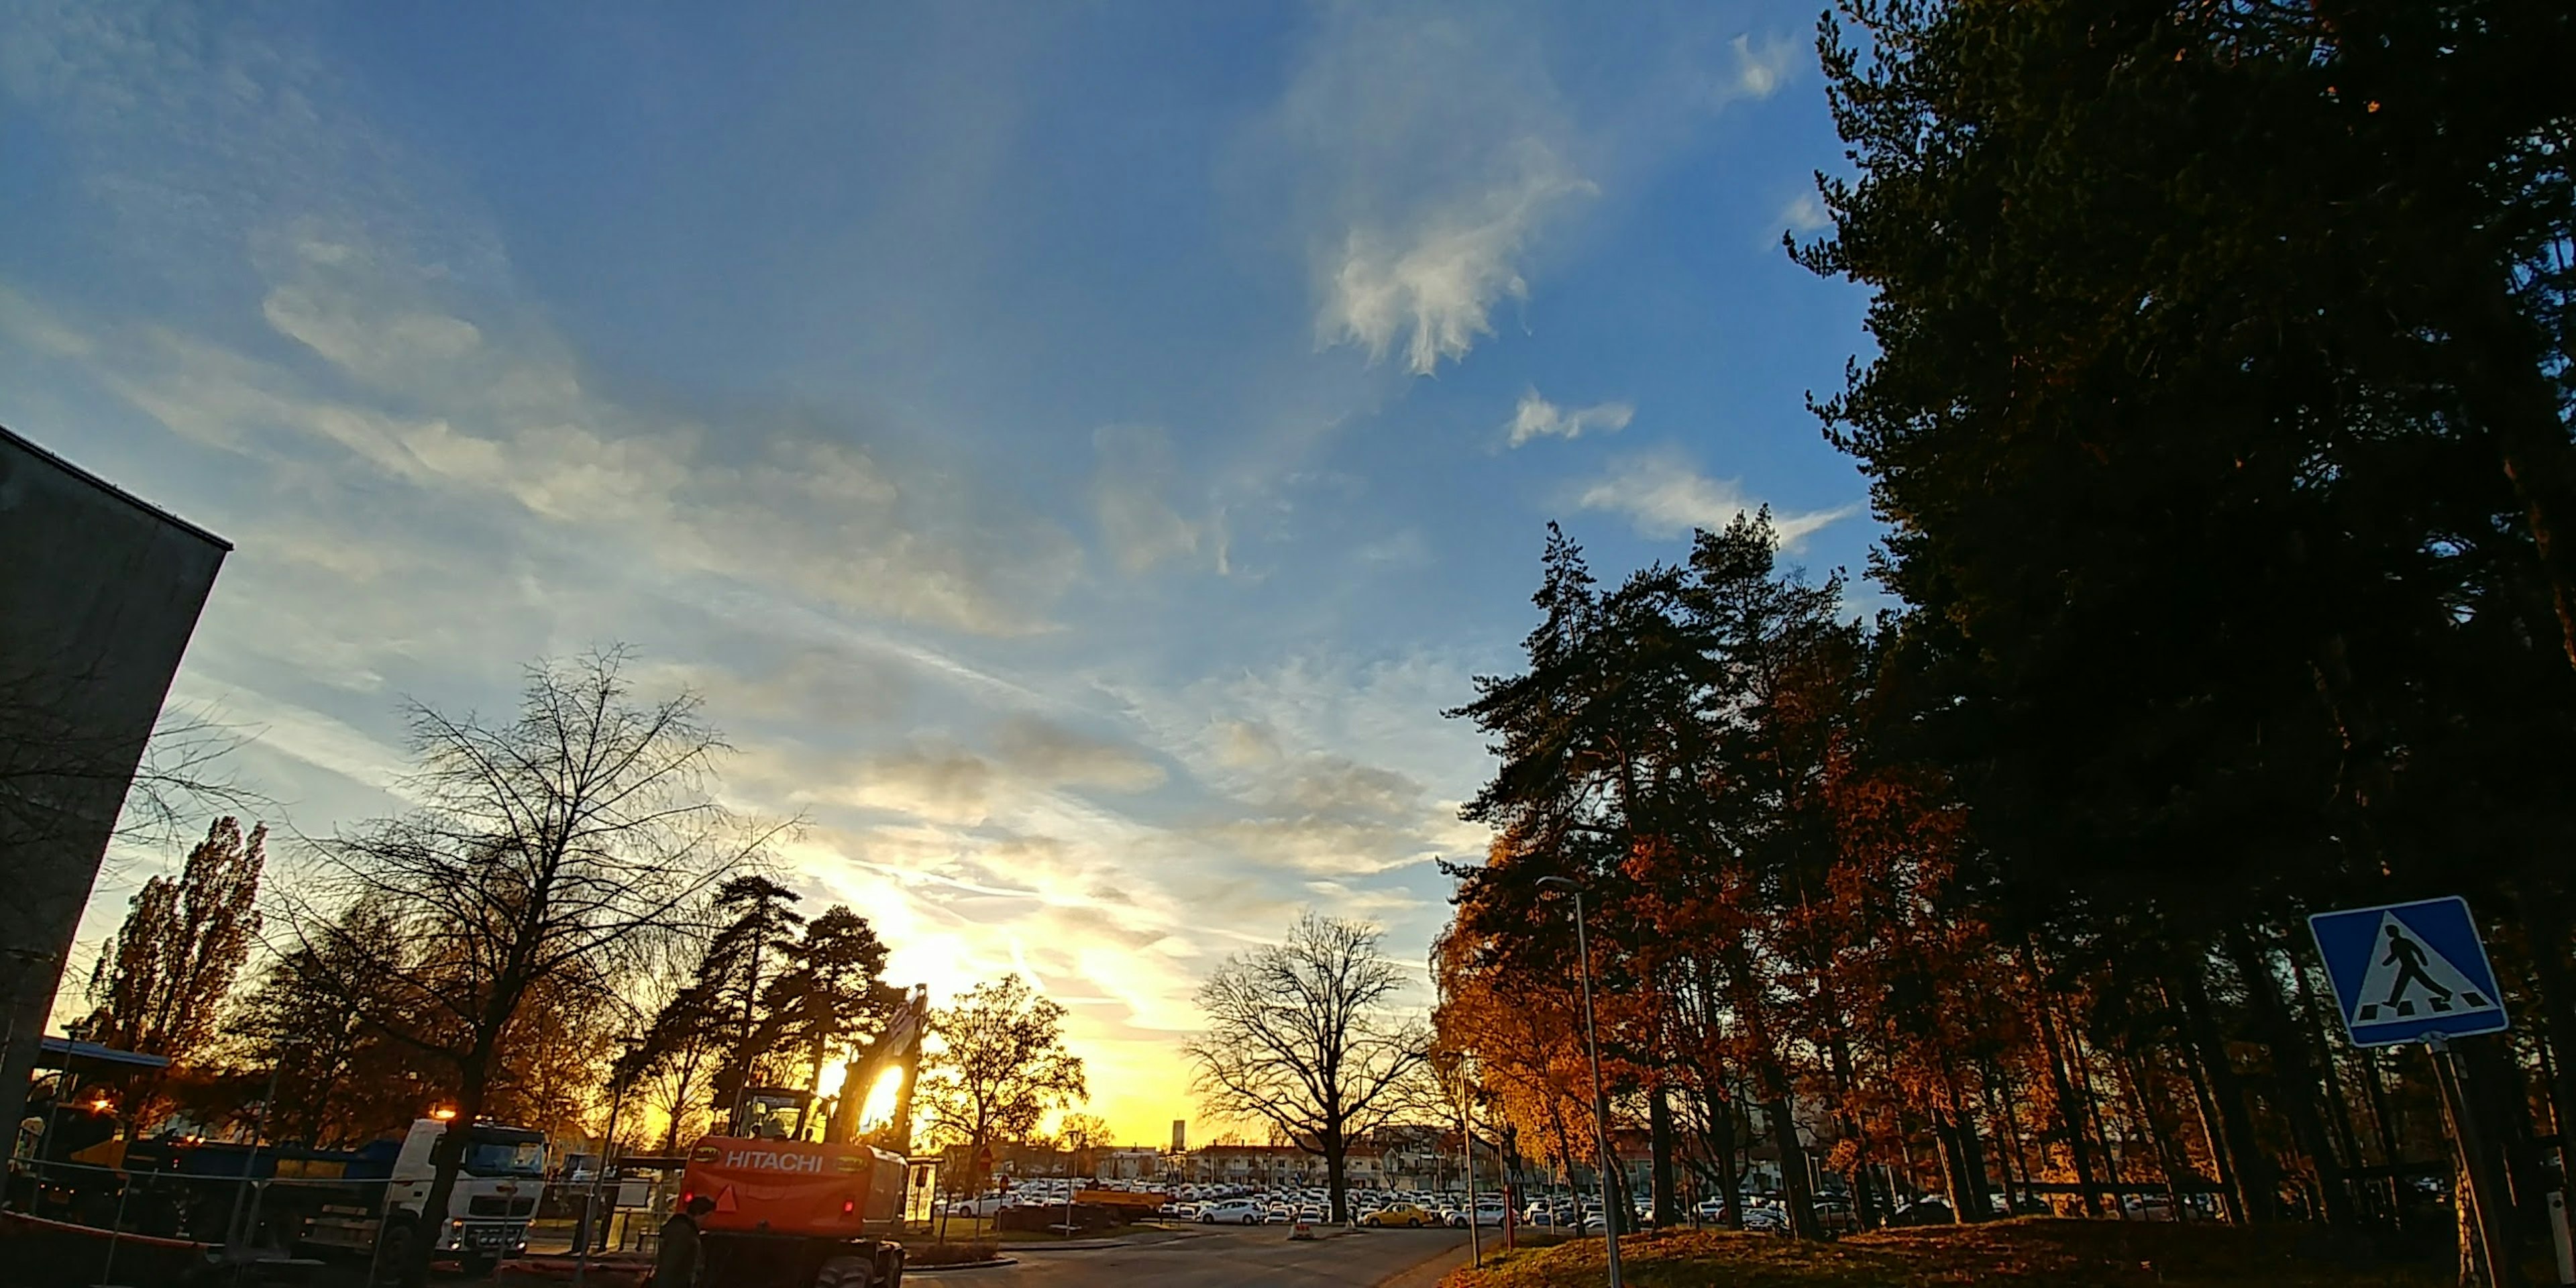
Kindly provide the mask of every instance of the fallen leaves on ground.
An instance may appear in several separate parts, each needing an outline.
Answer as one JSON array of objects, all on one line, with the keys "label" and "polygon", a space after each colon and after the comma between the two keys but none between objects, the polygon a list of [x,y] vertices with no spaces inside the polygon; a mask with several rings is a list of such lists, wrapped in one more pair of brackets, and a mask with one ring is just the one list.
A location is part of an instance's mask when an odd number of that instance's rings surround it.
[{"label": "fallen leaves on ground", "polygon": [[[2367,1265],[2368,1257],[2321,1258],[2316,1227],[2241,1228],[2211,1225],[2029,1218],[1978,1226],[1923,1228],[1856,1235],[1834,1243],[1809,1243],[1767,1234],[1696,1230],[1630,1236],[1620,1241],[1626,1282],[1634,1288],[1933,1288],[1974,1285],[2008,1285],[2041,1288],[2426,1288],[2451,1282],[2445,1265]],[[1593,1288],[1606,1280],[1602,1242],[1586,1241],[1510,1254],[1482,1270],[1462,1269],[1445,1278],[1442,1288]]]}]

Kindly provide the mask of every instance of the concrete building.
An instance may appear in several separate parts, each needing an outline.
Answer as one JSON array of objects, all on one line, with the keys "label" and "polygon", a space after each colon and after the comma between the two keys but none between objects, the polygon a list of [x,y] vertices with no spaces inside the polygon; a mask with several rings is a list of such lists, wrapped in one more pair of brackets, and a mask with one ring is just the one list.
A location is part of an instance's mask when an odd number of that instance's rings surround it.
[{"label": "concrete building", "polygon": [[141,757],[229,544],[127,494],[4,429],[0,429],[0,890],[0,1078],[0,1123],[21,1118],[30,1072],[77,927]]}]

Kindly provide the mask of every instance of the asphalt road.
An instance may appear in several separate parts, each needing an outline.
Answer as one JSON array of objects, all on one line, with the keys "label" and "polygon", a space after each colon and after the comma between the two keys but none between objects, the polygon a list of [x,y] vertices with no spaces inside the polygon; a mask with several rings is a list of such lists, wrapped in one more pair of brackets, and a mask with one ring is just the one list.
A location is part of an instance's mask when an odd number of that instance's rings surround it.
[{"label": "asphalt road", "polygon": [[1087,1250],[1041,1251],[1028,1244],[1005,1246],[1020,1263],[1011,1267],[905,1276],[927,1288],[1070,1288],[1086,1284],[1130,1288],[1370,1288],[1433,1262],[1463,1262],[1467,1248],[1465,1232],[1448,1230],[1322,1231],[1311,1241],[1290,1241],[1284,1228],[1212,1229],[1177,1233],[1162,1240]]}]

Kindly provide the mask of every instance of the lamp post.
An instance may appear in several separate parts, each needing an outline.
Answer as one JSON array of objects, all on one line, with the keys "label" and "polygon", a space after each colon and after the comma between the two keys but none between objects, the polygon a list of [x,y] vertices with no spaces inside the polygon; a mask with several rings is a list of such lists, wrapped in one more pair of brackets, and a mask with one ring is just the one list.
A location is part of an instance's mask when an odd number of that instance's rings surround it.
[{"label": "lamp post", "polygon": [[1600,1186],[1604,1209],[1606,1256],[1609,1288],[1625,1288],[1618,1235],[1624,1222],[1614,1207],[1609,1182],[1617,1167],[1611,1141],[1606,1088],[1601,1071],[1594,1015],[1592,971],[1583,905],[1585,886],[1563,876],[1548,876],[1536,883],[1542,888],[1563,889],[1572,895],[1581,969],[1583,1008],[1586,1044],[1595,1095],[1596,1129],[1601,1163]]}]

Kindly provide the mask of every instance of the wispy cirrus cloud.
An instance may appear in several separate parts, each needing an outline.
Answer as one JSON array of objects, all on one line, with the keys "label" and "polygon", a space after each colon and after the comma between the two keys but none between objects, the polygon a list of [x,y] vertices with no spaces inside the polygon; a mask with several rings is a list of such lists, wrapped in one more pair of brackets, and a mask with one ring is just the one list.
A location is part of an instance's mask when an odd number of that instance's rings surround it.
[{"label": "wispy cirrus cloud", "polygon": [[1616,432],[1627,427],[1634,415],[1633,405],[1623,401],[1612,401],[1574,408],[1561,407],[1542,396],[1534,387],[1524,392],[1516,407],[1514,416],[1507,428],[1507,446],[1519,447],[1536,438],[1547,437],[1574,439],[1593,432]]},{"label": "wispy cirrus cloud", "polygon": [[[1661,539],[1684,535],[1694,529],[1719,530],[1739,517],[1761,511],[1766,504],[1746,492],[1741,479],[1710,479],[1678,453],[1664,452],[1631,456],[1576,490],[1571,499],[1579,509],[1623,514],[1641,535]],[[1772,513],[1771,520],[1783,548],[1794,548],[1814,532],[1861,511],[1857,503],[1824,510]]]}]

